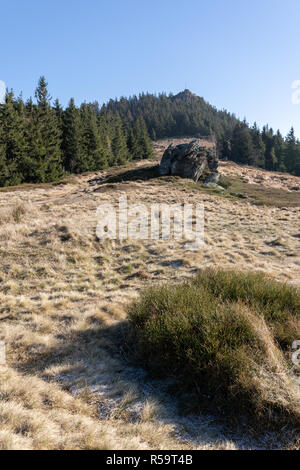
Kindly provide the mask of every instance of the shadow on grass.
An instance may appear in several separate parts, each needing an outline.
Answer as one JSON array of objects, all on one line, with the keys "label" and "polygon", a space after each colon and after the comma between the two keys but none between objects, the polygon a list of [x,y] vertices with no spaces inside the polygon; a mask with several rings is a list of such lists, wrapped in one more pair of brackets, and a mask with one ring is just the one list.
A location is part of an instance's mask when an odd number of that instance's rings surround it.
[{"label": "shadow on grass", "polygon": [[124,321],[109,325],[97,317],[90,317],[84,330],[69,332],[65,334],[61,333],[56,336],[57,344],[51,348],[37,353],[37,352],[27,355],[27,359],[22,362],[20,368],[22,372],[41,376],[46,379],[51,380],[52,375],[47,374],[47,370],[54,366],[62,366],[62,374],[64,374],[63,366],[66,365],[66,371],[71,370],[74,375],[85,369],[93,370],[97,375],[97,364],[101,364],[103,360],[103,354],[109,355],[112,360],[119,362],[120,371],[132,362],[133,349],[131,343],[132,334],[132,329],[128,321]]},{"label": "shadow on grass", "polygon": [[101,178],[96,178],[89,180],[90,185],[97,184],[110,184],[126,182],[137,181],[145,181],[157,178],[159,177],[159,166],[155,165],[149,166],[140,168],[127,169],[122,171],[121,172],[119,167],[118,170],[119,171],[111,172],[106,176]]},{"label": "shadow on grass", "polygon": [[[58,336],[58,344],[44,352],[36,353],[22,364],[20,369],[23,374],[36,375],[45,380],[60,384],[61,388],[97,405],[100,418],[105,419],[114,417],[124,419],[130,423],[138,423],[142,419],[140,414],[147,401],[157,403],[159,408],[158,417],[164,424],[169,425],[177,430],[177,434],[188,440],[194,445],[205,445],[220,446],[220,441],[225,440],[224,434],[225,428],[220,418],[205,410],[200,414],[194,414],[187,407],[193,399],[193,394],[179,395],[176,391],[176,382],[170,376],[170,371],[166,372],[166,379],[155,379],[146,372],[137,360],[132,329],[128,322],[124,321],[108,326],[97,319],[90,319],[91,327],[71,334]],[[132,392],[137,397],[123,408],[123,400]],[[256,447],[255,440],[249,436],[248,445]],[[234,434],[230,434],[231,443],[235,440]],[[241,437],[237,434],[237,444]]]},{"label": "shadow on grass", "polygon": [[[233,416],[229,423],[221,410],[213,410],[209,407],[204,407],[202,411],[196,413],[193,405],[197,400],[193,392],[187,393],[178,392],[178,383],[172,377],[171,371],[166,371],[166,377],[162,379],[157,379],[148,374],[143,368],[139,362],[134,340],[134,334],[130,322],[124,321],[109,325],[95,317],[89,318],[90,326],[84,330],[65,335],[61,334],[57,336],[58,342],[56,346],[44,352],[35,353],[21,365],[21,371],[26,374],[37,375],[46,381],[52,381],[59,384],[65,390],[91,400],[98,405],[99,417],[104,419],[112,417],[116,412],[120,412],[123,398],[132,391],[137,392],[138,409],[142,408],[148,400],[159,404],[159,419],[165,423],[175,427],[183,438],[188,440],[194,445],[219,445],[221,440],[228,439],[239,447],[244,445],[254,448],[259,447],[259,441],[261,434],[256,432],[252,425],[247,425],[246,431],[244,418]],[[125,415],[128,422],[140,422],[140,414],[129,406]],[[264,440],[265,447],[271,447],[273,438],[271,435],[269,444]],[[125,417],[120,413],[119,417]]]}]

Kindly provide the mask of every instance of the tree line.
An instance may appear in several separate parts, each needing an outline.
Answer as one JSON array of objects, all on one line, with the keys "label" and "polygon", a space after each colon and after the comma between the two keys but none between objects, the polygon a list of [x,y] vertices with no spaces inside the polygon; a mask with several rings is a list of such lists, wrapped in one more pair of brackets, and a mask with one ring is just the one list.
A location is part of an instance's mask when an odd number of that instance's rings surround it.
[{"label": "tree line", "polygon": [[98,103],[84,103],[78,108],[72,98],[64,110],[57,99],[53,104],[47,86],[45,78],[41,76],[35,94],[35,102],[31,98],[25,103],[20,95],[17,99],[12,91],[6,93],[5,103],[0,104],[0,186],[16,185],[23,183],[51,182],[60,179],[66,174],[101,170],[111,166],[122,164],[129,160],[147,158],[153,155],[152,145],[143,116],[139,114],[133,118],[129,117],[125,119],[116,112],[111,111],[104,106],[100,108]]},{"label": "tree line", "polygon": [[279,131],[275,132],[269,126],[265,125],[261,131],[256,123],[251,127],[244,121],[236,124],[230,139],[224,138],[220,144],[220,153],[222,158],[232,160],[238,163],[256,166],[268,170],[284,172],[288,172],[300,177],[300,142],[295,136],[294,128],[292,127],[285,139]]},{"label": "tree line", "polygon": [[58,180],[66,174],[100,170],[135,159],[147,158],[153,155],[152,142],[163,137],[211,135],[215,137],[221,158],[227,158],[239,163],[257,166],[269,170],[289,172],[300,176],[300,144],[292,129],[286,137],[266,126],[261,131],[255,123],[251,128],[245,121],[241,122],[236,116],[225,110],[219,111],[203,99],[186,90],[176,95],[163,93],[156,95],[145,93],[127,98],[112,100],[101,106],[97,103],[82,103],[78,108],[72,98],[66,108],[62,107],[58,100],[52,101],[45,78],[41,76],[35,94],[35,100],[29,99],[26,103],[21,97],[15,97],[13,91],[7,92],[5,102],[0,105],[0,186],[15,185],[26,182],[48,182]]}]

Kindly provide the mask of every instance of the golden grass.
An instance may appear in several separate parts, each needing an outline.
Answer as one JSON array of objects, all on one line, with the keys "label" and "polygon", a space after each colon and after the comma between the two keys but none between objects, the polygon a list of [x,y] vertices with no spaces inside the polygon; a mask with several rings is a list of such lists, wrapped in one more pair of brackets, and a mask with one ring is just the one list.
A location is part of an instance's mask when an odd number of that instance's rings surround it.
[{"label": "golden grass", "polygon": [[[154,179],[129,182],[126,186],[126,193],[130,201],[147,203],[158,202],[204,202],[206,216],[205,245],[201,251],[194,253],[187,252],[182,241],[108,241],[100,244],[95,235],[97,205],[107,202],[117,204],[119,195],[124,193],[124,188],[113,185],[99,192],[100,182],[97,178],[109,176],[107,172],[69,178],[64,184],[5,188],[0,197],[0,337],[5,337],[7,352],[7,366],[1,366],[0,397],[0,448],[7,449],[89,449],[171,449],[252,447],[254,443],[245,438],[245,442],[228,436],[206,417],[200,417],[196,427],[177,414],[164,394],[157,389],[145,396],[139,373],[124,366],[122,349],[116,341],[125,318],[124,305],[149,284],[189,278],[201,267],[216,266],[246,270],[261,270],[278,279],[300,285],[299,227],[298,210],[290,208],[284,211],[275,207],[255,207],[248,201],[231,200],[191,189],[187,185]],[[128,169],[149,167],[149,161],[129,165]],[[128,400],[133,392],[139,397],[134,401]],[[114,177],[125,170],[115,168]],[[182,262],[172,264],[175,259]]]}]

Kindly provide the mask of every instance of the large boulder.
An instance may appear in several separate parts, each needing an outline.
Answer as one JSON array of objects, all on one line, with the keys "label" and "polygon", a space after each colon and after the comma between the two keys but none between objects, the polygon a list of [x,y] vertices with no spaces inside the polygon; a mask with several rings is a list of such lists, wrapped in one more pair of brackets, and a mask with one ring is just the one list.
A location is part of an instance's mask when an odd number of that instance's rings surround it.
[{"label": "large boulder", "polygon": [[212,172],[216,173],[216,170],[218,166],[218,159],[215,147],[207,147],[203,146],[202,142],[198,140],[195,140],[189,143],[176,146],[172,144],[165,151],[160,164],[159,169],[160,175],[163,176],[169,175],[180,176],[183,178],[188,178],[192,179],[196,182],[200,179],[204,179]]}]

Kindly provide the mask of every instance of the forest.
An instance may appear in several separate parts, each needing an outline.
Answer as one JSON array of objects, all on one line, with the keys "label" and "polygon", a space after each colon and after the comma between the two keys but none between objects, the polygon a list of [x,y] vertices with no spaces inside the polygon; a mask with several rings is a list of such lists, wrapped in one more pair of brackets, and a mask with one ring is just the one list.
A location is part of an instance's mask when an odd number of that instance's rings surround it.
[{"label": "forest", "polygon": [[269,170],[287,172],[300,176],[300,144],[292,128],[286,137],[265,125],[261,131],[255,123],[251,128],[245,120],[241,121],[225,110],[219,111],[201,98],[187,90],[175,95],[162,93],[156,96],[148,93],[137,96],[112,100],[100,106],[98,102],[88,103],[84,102],[78,107],[72,97],[64,109],[56,98],[53,102],[46,80],[42,75],[35,92],[35,100],[31,98],[24,103],[22,96],[16,97],[12,91],[7,91],[4,104],[0,104],[0,186],[57,181],[66,175],[100,170],[132,160],[144,159],[153,156],[152,142],[163,137],[186,136],[194,137],[207,136],[214,136],[217,142],[220,158],[232,160],[239,163],[257,166]]}]

